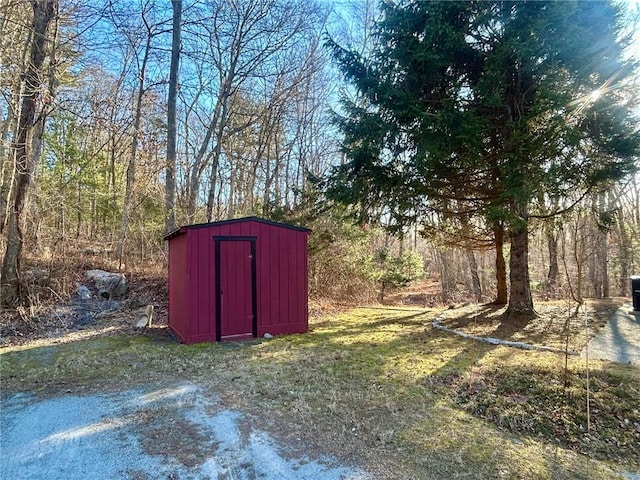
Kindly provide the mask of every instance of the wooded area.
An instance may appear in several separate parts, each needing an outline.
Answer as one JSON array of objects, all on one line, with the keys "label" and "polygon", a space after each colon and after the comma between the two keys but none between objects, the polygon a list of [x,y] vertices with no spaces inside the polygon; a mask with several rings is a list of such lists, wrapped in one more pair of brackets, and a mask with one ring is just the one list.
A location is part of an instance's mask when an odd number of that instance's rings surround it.
[{"label": "wooded area", "polygon": [[[164,234],[176,226],[253,215],[310,227],[310,293],[336,301],[383,301],[392,289],[424,276],[438,286],[422,295],[420,302],[495,301],[528,313],[532,295],[581,303],[584,298],[629,295],[629,275],[640,272],[639,90],[634,12],[601,2],[491,2],[331,2],[301,0],[0,0],[0,213],[3,307],[37,304],[43,283],[33,279],[34,265],[53,273],[56,265],[87,259],[122,272],[166,268]],[[73,294],[73,279],[45,283],[58,296]]]}]

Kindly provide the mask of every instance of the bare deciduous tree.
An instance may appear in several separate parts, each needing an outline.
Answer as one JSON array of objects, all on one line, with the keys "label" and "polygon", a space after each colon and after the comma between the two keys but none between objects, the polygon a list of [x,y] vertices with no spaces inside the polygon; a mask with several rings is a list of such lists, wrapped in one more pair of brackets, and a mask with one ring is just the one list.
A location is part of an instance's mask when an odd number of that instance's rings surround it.
[{"label": "bare deciduous tree", "polygon": [[24,85],[20,98],[20,112],[16,136],[12,144],[12,152],[15,162],[14,191],[12,204],[8,215],[7,238],[7,245],[2,264],[1,281],[2,305],[12,305],[24,299],[20,279],[20,266],[23,243],[22,226],[24,219],[26,199],[34,170],[36,160],[30,150],[34,126],[38,120],[39,102],[43,102],[42,81],[42,68],[47,54],[48,30],[57,10],[58,0],[32,0],[33,16],[31,25],[32,31],[32,41],[29,51],[29,57],[24,74]]}]

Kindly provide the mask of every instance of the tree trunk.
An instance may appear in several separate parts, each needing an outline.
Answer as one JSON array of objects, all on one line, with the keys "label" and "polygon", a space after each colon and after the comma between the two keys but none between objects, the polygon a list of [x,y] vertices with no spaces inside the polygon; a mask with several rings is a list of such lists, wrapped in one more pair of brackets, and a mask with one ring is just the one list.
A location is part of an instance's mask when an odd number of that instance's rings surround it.
[{"label": "tree trunk", "polygon": [[3,232],[8,213],[8,206],[10,202],[11,184],[15,174],[15,162],[11,162],[5,146],[9,143],[9,131],[13,128],[14,120],[14,111],[13,102],[10,97],[7,103],[7,113],[0,129],[0,233]]},{"label": "tree trunk", "polygon": [[476,301],[480,302],[482,298],[482,289],[480,280],[478,272],[478,267],[474,252],[473,250],[467,248],[466,254],[469,266],[472,283],[473,291]]},{"label": "tree trunk", "polygon": [[[5,122],[0,139],[0,233],[2,233],[7,226],[12,205],[14,200],[13,195],[13,189],[15,185],[17,162],[15,156],[15,149],[11,148],[7,154],[5,146],[10,143],[11,136],[17,138],[18,134],[20,118],[15,118],[20,116],[20,103],[25,94],[26,78],[16,78],[14,83],[9,89],[9,95],[6,97],[7,111]],[[33,44],[34,31],[31,28],[20,54],[22,68],[26,68],[30,51],[29,47]],[[9,16],[4,17],[9,22]]]},{"label": "tree trunk", "polygon": [[453,301],[452,294],[455,288],[455,281],[452,270],[453,264],[453,257],[451,249],[447,248],[439,253],[440,261],[441,284],[442,292],[442,302],[447,305]]},{"label": "tree trunk", "polygon": [[[233,92],[233,82],[235,75],[235,70],[238,59],[237,54],[232,60],[228,71],[225,77],[216,108],[216,114],[214,114],[214,120],[219,112],[219,118],[214,122],[217,129],[215,138],[216,142],[212,156],[212,161],[206,211],[207,222],[213,221],[213,208],[215,201],[215,193],[219,166],[222,149],[222,144],[227,124],[229,121],[229,104],[231,96]],[[212,133],[214,124],[213,121],[210,127]]]},{"label": "tree trunk", "polygon": [[195,156],[189,176],[187,202],[187,216],[189,224],[195,221],[201,181],[204,170],[213,154],[208,152],[210,142],[219,120],[221,105],[218,100],[211,121],[207,128],[204,138]]},{"label": "tree trunk", "polygon": [[627,231],[627,227],[625,221],[625,215],[624,208],[620,208],[617,215],[617,221],[618,235],[620,239],[619,246],[619,253],[618,257],[619,261],[620,275],[618,287],[620,295],[628,295],[628,290],[629,266],[632,262],[633,254],[633,246],[629,235]]},{"label": "tree trunk", "polygon": [[556,288],[559,270],[558,257],[558,241],[556,229],[551,225],[545,225],[545,234],[549,258],[549,268],[547,276],[547,282],[546,289],[548,293],[553,293]]},{"label": "tree trunk", "polygon": [[123,205],[122,217],[120,234],[117,251],[119,266],[119,270],[122,270],[123,266],[124,253],[131,211],[131,207],[135,183],[137,156],[137,152],[139,140],[139,134],[142,112],[142,104],[145,88],[146,69],[149,55],[150,54],[152,37],[151,32],[147,32],[147,36],[142,63],[139,73],[139,77],[138,90],[136,98],[136,107],[134,119],[133,134],[129,164],[127,169],[126,178],[125,195]]},{"label": "tree trunk", "polygon": [[495,238],[496,258],[495,262],[496,268],[496,298],[493,303],[496,305],[506,305],[508,300],[508,295],[506,275],[506,265],[504,257],[504,234],[505,236],[504,225],[500,222],[496,222],[493,226],[494,240]]},{"label": "tree trunk", "polygon": [[[607,229],[599,232],[599,237],[598,241],[599,245],[599,267],[601,274],[602,298],[609,298],[610,294],[610,290],[608,270],[608,241],[609,225],[607,225]],[[598,199],[600,213],[604,214],[608,207],[607,204],[606,192],[601,192]]]},{"label": "tree trunk", "polygon": [[507,316],[518,316],[533,317],[537,315],[534,309],[530,286],[528,259],[528,232],[526,220],[523,224],[516,227],[510,233],[511,246],[510,253],[510,292]]},{"label": "tree trunk", "polygon": [[588,259],[586,241],[584,232],[587,228],[586,224],[587,220],[585,219],[586,215],[579,215],[576,220],[574,227],[572,242],[573,257],[576,265],[576,273],[574,299],[580,306],[585,302],[582,295],[583,289],[583,273],[585,264]]},{"label": "tree trunk", "polygon": [[167,151],[166,168],[165,191],[165,232],[168,233],[176,228],[175,212],[176,188],[175,180],[176,158],[176,128],[177,90],[179,68],[181,33],[182,0],[172,0],[173,15],[171,56],[167,114]]},{"label": "tree trunk", "polygon": [[547,289],[549,292],[553,292],[557,284],[557,279],[559,271],[558,256],[558,243],[556,235],[550,234],[547,238],[547,244],[549,256],[549,268],[547,276]]},{"label": "tree trunk", "polygon": [[57,9],[57,0],[32,0],[33,15],[32,28],[34,33],[25,75],[25,85],[22,95],[22,105],[19,118],[17,135],[12,146],[16,163],[13,204],[8,216],[7,237],[7,243],[6,250],[2,264],[1,287],[1,301],[3,306],[10,306],[24,300],[24,293],[21,288],[20,275],[20,266],[23,243],[22,227],[24,222],[25,203],[33,172],[35,168],[34,159],[30,151],[31,138],[36,116],[37,100],[39,93],[41,71],[46,56],[45,47],[47,40],[47,31]]},{"label": "tree trunk", "polygon": [[271,169],[270,152],[270,148],[271,147],[267,146],[266,151],[267,153],[265,159],[265,181],[263,194],[262,205],[262,215],[266,217],[268,216],[269,206],[270,191],[271,187],[272,176]]}]

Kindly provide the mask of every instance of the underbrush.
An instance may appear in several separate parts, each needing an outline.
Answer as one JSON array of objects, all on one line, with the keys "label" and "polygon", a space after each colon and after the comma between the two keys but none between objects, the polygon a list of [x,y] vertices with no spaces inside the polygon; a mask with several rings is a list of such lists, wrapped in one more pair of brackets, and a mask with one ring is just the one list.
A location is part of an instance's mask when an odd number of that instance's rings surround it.
[{"label": "underbrush", "polygon": [[[34,256],[25,258],[21,278],[25,303],[12,308],[0,309],[0,345],[24,344],[38,339],[58,337],[68,334],[78,328],[60,311],[78,302],[77,288],[86,283],[85,271],[95,269],[117,272],[118,268],[112,259],[112,251],[108,244],[102,245],[86,241],[78,241],[72,245],[62,243],[56,248],[51,248]],[[122,307],[117,310],[126,316],[127,311],[145,305],[154,305],[154,323],[162,325],[167,324],[167,281],[164,258],[159,257],[144,266],[143,270],[136,269],[123,271],[128,283],[128,296],[120,301]]]}]

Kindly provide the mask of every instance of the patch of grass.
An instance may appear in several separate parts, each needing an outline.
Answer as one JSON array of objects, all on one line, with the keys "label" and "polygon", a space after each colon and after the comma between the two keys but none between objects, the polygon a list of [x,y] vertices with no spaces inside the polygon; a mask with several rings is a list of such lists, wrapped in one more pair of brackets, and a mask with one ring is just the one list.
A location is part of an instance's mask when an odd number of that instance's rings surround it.
[{"label": "patch of grass", "polygon": [[[252,424],[266,429],[280,440],[309,452],[333,454],[343,461],[364,465],[378,478],[472,478],[533,478],[537,479],[620,478],[616,472],[624,469],[640,471],[638,448],[640,370],[592,361],[592,431],[585,432],[585,370],[579,358],[570,359],[565,379],[564,354],[534,352],[478,343],[431,328],[431,321],[442,311],[426,310],[360,308],[312,319],[310,333],[241,343],[182,345],[145,338],[119,335],[28,349],[4,349],[0,363],[3,395],[18,391],[36,390],[44,394],[71,391],[127,389],[146,385],[164,385],[189,380],[217,393],[223,404],[252,414]],[[548,331],[553,344],[554,328],[530,325],[530,333],[512,327],[511,335],[527,341]],[[476,323],[495,321],[495,312],[486,310],[486,317],[475,318]],[[464,310],[448,312],[448,322],[465,321],[453,317]],[[540,325],[554,325],[553,319],[541,315]]]},{"label": "patch of grass", "polygon": [[479,420],[475,417],[451,407],[446,401],[442,401],[437,406],[433,415],[406,430],[407,441],[411,444],[417,466],[433,474],[429,478],[486,478],[573,479],[616,478],[609,465],[589,460],[542,439],[529,438],[506,434],[498,429]]},{"label": "patch of grass", "polygon": [[143,337],[119,337],[102,337],[85,341],[32,348],[20,348],[3,353],[0,362],[0,377],[5,390],[27,390],[39,393],[55,392],[60,389],[67,387],[72,390],[99,387],[102,382],[115,378],[120,379],[119,383],[137,376],[135,369],[139,369],[143,351],[148,341]]},{"label": "patch of grass", "polygon": [[450,392],[455,402],[474,415],[491,421],[501,429],[553,441],[577,452],[604,460],[614,460],[621,464],[631,461],[637,471],[640,466],[640,373],[631,367],[613,366],[598,361],[590,371],[590,419],[587,421],[587,385],[584,361],[571,359],[565,372],[562,363],[549,361],[551,356],[531,353],[507,360],[503,358],[496,362],[487,359],[473,373],[472,383],[461,376],[453,383]]},{"label": "patch of grass", "polygon": [[[576,313],[576,305],[561,301],[546,302],[535,305],[540,318],[522,323],[504,318],[506,307],[499,307],[491,305],[472,305],[446,312],[439,323],[447,327],[477,336],[485,336],[555,348],[576,351],[582,350],[590,338],[597,334],[620,306],[621,302],[614,299],[590,300]],[[585,308],[588,322],[585,328]]]}]

